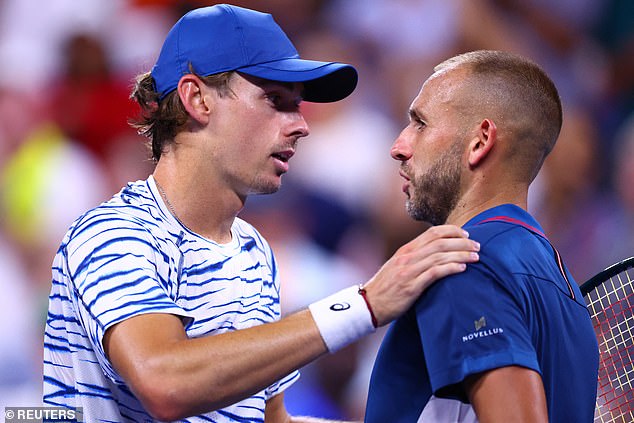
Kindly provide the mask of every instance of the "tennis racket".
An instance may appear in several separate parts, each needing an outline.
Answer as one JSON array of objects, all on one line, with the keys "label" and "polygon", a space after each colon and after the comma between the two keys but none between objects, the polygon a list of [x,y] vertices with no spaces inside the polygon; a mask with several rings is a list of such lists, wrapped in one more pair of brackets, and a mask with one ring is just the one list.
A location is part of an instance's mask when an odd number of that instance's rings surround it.
[{"label": "tennis racket", "polygon": [[605,269],[580,286],[590,312],[599,347],[600,356],[598,380],[598,387],[594,423],[621,422],[634,422],[634,271],[634,257],[630,257]]}]

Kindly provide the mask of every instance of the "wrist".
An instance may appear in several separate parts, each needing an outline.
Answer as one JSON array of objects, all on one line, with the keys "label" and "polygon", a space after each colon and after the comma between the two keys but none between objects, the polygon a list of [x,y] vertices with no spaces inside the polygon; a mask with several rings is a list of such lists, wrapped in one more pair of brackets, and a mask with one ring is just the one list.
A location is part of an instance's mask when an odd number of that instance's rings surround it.
[{"label": "wrist", "polygon": [[364,296],[365,289],[361,295],[361,287],[353,286],[340,291],[328,297],[310,305],[309,309],[324,341],[330,352],[334,352],[370,333],[375,331],[376,327],[374,323],[375,319],[369,308],[369,304]]},{"label": "wrist", "polygon": [[375,330],[378,326],[378,321],[376,317],[369,301],[367,297],[367,291],[366,291],[364,286],[363,285],[359,285],[358,290],[359,295],[362,297],[366,305],[371,317],[371,321]]}]

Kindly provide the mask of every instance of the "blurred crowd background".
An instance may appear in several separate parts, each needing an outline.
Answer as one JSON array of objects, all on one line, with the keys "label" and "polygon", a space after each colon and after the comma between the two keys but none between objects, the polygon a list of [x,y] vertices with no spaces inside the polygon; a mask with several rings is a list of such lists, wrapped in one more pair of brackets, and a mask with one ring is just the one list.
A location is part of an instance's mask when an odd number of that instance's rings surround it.
[{"label": "blurred crowd background", "polygon": [[[627,0],[252,0],[233,3],[272,13],[304,57],[353,63],[361,73],[359,87],[351,97],[337,104],[301,106],[313,133],[301,142],[279,194],[250,198],[242,215],[267,237],[275,250],[282,277],[283,310],[288,313],[343,287],[367,280],[396,248],[426,228],[406,217],[396,162],[389,157],[390,145],[407,121],[407,108],[435,64],[456,53],[477,49],[499,49],[521,53],[540,63],[557,83],[565,108],[563,134],[531,190],[529,206],[579,282],[617,260],[634,254],[634,2]],[[186,10],[216,2],[155,0],[1,0],[0,5],[0,331],[0,407],[41,404],[41,347],[50,281],[50,264],[64,232],[78,215],[108,198],[130,180],[145,179],[153,169],[144,142],[126,123],[138,111],[128,97],[134,75],[149,70],[170,27]],[[295,413],[345,419],[359,418],[363,413],[371,364],[384,331],[380,329],[374,336],[303,368],[303,378],[286,393],[288,409]]]}]

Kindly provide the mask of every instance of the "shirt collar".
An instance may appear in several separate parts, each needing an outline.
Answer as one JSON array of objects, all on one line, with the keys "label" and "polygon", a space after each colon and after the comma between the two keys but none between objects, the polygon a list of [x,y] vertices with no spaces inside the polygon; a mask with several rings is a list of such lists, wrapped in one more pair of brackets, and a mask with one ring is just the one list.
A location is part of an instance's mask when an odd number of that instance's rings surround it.
[{"label": "shirt collar", "polygon": [[514,204],[503,204],[487,210],[475,216],[466,223],[463,227],[465,228],[488,222],[494,221],[520,225],[545,238],[544,232],[540,224],[525,210]]}]

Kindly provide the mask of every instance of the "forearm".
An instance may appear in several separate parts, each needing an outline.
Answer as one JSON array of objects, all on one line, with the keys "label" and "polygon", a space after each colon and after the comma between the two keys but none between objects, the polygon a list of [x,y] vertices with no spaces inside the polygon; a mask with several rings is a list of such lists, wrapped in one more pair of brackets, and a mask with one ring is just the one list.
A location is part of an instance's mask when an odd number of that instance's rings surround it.
[{"label": "forearm", "polygon": [[[146,408],[163,419],[167,416],[169,420],[216,410],[239,401],[263,389],[267,386],[325,353],[327,349],[309,312],[303,311],[276,322],[238,331],[193,339],[186,338],[172,339],[160,346],[153,343],[155,338],[149,338],[145,347],[135,349],[135,357],[119,370]],[[115,363],[119,361],[116,353],[111,359]],[[169,322],[162,321],[163,328]]]},{"label": "forearm", "polygon": [[[203,387],[209,398],[217,398],[213,408],[217,408],[231,404],[259,391],[279,379],[310,362],[328,351],[312,318],[308,311],[302,311],[277,322],[224,334],[197,339],[183,345],[184,349],[194,355],[187,363],[185,372],[188,376],[181,379],[194,393]],[[206,403],[201,409],[209,409]]]}]

